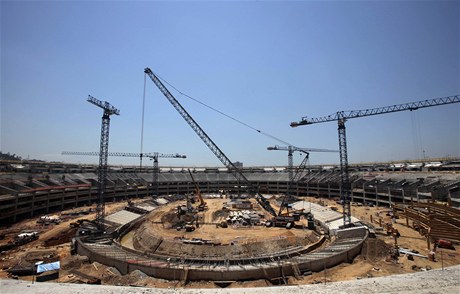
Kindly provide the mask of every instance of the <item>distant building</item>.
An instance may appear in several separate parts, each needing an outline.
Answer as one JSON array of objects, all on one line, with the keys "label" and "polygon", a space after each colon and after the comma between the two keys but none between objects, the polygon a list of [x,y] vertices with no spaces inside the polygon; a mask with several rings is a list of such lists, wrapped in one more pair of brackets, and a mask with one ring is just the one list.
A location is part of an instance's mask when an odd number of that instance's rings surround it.
[{"label": "distant building", "polygon": [[236,162],[235,162],[232,164],[236,167],[241,169],[242,167],[243,169],[243,163],[238,161]]}]

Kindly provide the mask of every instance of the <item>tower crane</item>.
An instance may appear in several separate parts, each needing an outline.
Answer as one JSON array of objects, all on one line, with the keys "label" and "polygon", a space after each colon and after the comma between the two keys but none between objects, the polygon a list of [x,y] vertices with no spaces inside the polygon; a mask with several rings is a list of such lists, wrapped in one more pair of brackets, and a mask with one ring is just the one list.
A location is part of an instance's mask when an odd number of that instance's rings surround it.
[{"label": "tower crane", "polygon": [[[287,202],[294,184],[298,180],[297,178],[305,168],[308,161],[310,152],[339,152],[335,150],[326,149],[308,148],[302,148],[290,145],[288,146],[282,146],[274,145],[276,146],[267,147],[267,150],[271,150],[288,151],[288,178],[289,180],[287,189],[286,194],[283,198],[278,215],[281,215],[284,209],[288,209],[288,204]],[[306,154],[300,165],[296,168],[296,172],[294,175],[293,158],[293,152],[300,152]]]},{"label": "tower crane", "polygon": [[90,95],[88,95],[87,101],[103,109],[103,111],[101,130],[100,148],[99,157],[98,182],[99,184],[98,189],[98,193],[96,211],[96,224],[103,232],[104,230],[105,204],[104,197],[107,173],[108,151],[109,137],[110,115],[119,115],[119,110],[106,101],[101,101],[95,98]]},{"label": "tower crane", "polygon": [[197,123],[177,100],[169,91],[160,80],[152,71],[150,68],[145,68],[144,73],[149,76],[152,81],[158,88],[166,98],[207,146],[223,164],[223,165],[229,169],[237,180],[240,186],[241,182],[245,184],[250,194],[255,195],[258,202],[264,209],[272,215],[276,217],[276,212],[265,197],[259,193],[257,188],[249,181],[239,168],[236,167],[232,162],[212,140]]},{"label": "tower crane", "polygon": [[289,126],[294,127],[299,126],[333,121],[337,121],[338,125],[338,131],[341,177],[341,199],[343,206],[343,222],[345,227],[351,225],[351,213],[350,202],[351,184],[349,179],[348,156],[346,138],[346,131],[345,122],[349,119],[383,114],[409,110],[410,111],[416,110],[422,108],[451,104],[460,102],[460,95],[454,95],[456,96],[451,96],[420,101],[394,105],[369,109],[346,111],[339,111],[333,114],[327,116],[314,118],[303,117],[299,122],[292,122]]},{"label": "tower crane", "polygon": [[336,150],[325,149],[309,148],[302,148],[290,145],[288,146],[282,146],[274,145],[276,146],[267,147],[267,150],[273,150],[288,151],[288,165],[289,181],[292,182],[294,181],[294,175],[293,170],[294,172],[293,163],[293,153],[296,152],[305,153],[306,155],[305,159],[304,159],[300,165],[299,164],[298,170],[302,170],[305,166],[306,162],[308,161],[309,153],[312,152],[339,152]]},{"label": "tower crane", "polygon": [[[158,158],[180,158],[185,159],[187,155],[182,155],[177,153],[175,154],[163,154],[158,152],[148,153],[135,153],[113,152],[108,152],[107,154],[108,156],[123,157],[147,157],[153,160],[153,172],[152,183],[153,187],[154,195],[158,195],[159,168]],[[98,152],[82,152],[64,151],[60,154],[65,155],[70,155],[91,156],[97,156],[101,154]]]}]

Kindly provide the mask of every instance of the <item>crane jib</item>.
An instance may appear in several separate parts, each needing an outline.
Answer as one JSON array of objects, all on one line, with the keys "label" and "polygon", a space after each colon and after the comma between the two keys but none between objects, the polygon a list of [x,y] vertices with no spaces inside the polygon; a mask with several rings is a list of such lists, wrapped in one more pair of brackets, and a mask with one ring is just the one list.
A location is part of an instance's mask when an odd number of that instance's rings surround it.
[{"label": "crane jib", "polygon": [[351,224],[351,219],[350,196],[351,185],[349,177],[348,162],[348,155],[346,139],[346,130],[345,123],[348,119],[396,112],[409,110],[410,111],[416,110],[422,108],[456,103],[460,103],[460,95],[439,98],[389,106],[369,109],[346,111],[339,111],[334,114],[324,117],[312,118],[302,117],[301,121],[290,123],[291,127],[295,127],[303,125],[326,122],[333,121],[337,121],[338,123],[339,146],[340,160],[341,186],[341,190],[343,206],[343,213],[344,225],[345,227]]},{"label": "crane jib", "polygon": [[422,108],[451,104],[460,102],[460,95],[451,96],[438,98],[413,102],[394,105],[375,108],[358,110],[344,111],[339,111],[334,114],[322,117],[312,118],[304,117],[298,122],[292,122],[290,127],[295,127],[303,125],[326,122],[332,121],[336,121],[340,119],[347,119],[363,117],[368,116],[378,115],[388,113],[404,111],[413,111]]},{"label": "crane jib", "polygon": [[[212,140],[170,92],[160,80],[152,71],[150,68],[145,68],[144,73],[148,75],[152,81],[184,119],[200,138],[214,154],[232,174],[236,178],[238,182],[242,182],[246,185],[248,193],[253,194],[257,190],[253,185],[246,177],[239,168],[236,167],[232,162]],[[276,215],[268,200],[264,198],[264,196],[256,192],[256,199],[271,215]]]}]

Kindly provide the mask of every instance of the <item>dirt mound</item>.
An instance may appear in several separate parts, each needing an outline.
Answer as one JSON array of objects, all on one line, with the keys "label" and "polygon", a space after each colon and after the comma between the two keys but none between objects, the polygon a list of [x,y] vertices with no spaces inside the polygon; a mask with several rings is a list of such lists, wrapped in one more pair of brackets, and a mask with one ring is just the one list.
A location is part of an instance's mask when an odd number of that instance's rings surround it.
[{"label": "dirt mound", "polygon": [[70,256],[64,260],[63,260],[61,264],[61,268],[65,270],[73,269],[81,267],[83,264],[88,263],[89,263],[89,258],[85,256],[75,255],[71,255],[73,256]]},{"label": "dirt mound", "polygon": [[229,211],[227,210],[217,210],[219,211],[215,211],[212,216],[212,220],[215,221],[219,219],[226,218],[229,216]]},{"label": "dirt mound", "polygon": [[171,212],[165,213],[161,218],[161,222],[166,223],[174,223],[178,222],[178,220],[177,213],[172,211]]},{"label": "dirt mound", "polygon": [[70,229],[63,231],[58,235],[53,237],[51,237],[43,242],[44,246],[47,247],[59,245],[61,244],[70,242],[72,238],[76,235],[77,228],[70,228]]},{"label": "dirt mound", "polygon": [[389,254],[393,247],[393,246],[384,242],[383,240],[375,238],[368,238],[363,245],[363,247],[361,253],[361,257],[370,261],[371,262],[375,262],[379,261],[383,259]]}]

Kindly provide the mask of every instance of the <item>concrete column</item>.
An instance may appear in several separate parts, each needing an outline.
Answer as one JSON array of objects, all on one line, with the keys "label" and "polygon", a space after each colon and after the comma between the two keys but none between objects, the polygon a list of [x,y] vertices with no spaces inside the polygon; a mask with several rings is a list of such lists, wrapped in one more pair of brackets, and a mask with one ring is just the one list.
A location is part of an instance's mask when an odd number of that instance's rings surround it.
[{"label": "concrete column", "polygon": [[[19,196],[18,193],[16,193],[15,198],[15,212],[18,210],[18,200]],[[17,215],[16,213],[14,214],[13,218],[13,222],[16,223],[17,219]]]},{"label": "concrete column", "polygon": [[404,208],[404,212],[406,220],[406,226],[409,227],[409,218],[407,216],[407,210],[408,209]]},{"label": "concrete column", "polygon": [[64,201],[66,194],[65,189],[64,188],[63,194],[61,196],[61,210],[64,210]]},{"label": "concrete column", "polygon": [[392,204],[391,191],[390,187],[388,187],[388,191],[389,205],[391,208]]},{"label": "concrete column", "polygon": [[379,205],[378,194],[378,190],[376,185],[375,187],[375,196],[376,204],[377,208]]},{"label": "concrete column", "polygon": [[50,196],[50,192],[48,189],[47,198],[46,209],[46,213],[49,213]]},{"label": "concrete column", "polygon": [[363,195],[362,193],[363,199],[363,203],[367,202],[366,201],[366,194],[365,189],[365,185],[363,182]]},{"label": "concrete column", "polygon": [[451,207],[452,206],[451,199],[451,192],[449,188],[448,193],[447,203],[448,207]]}]

